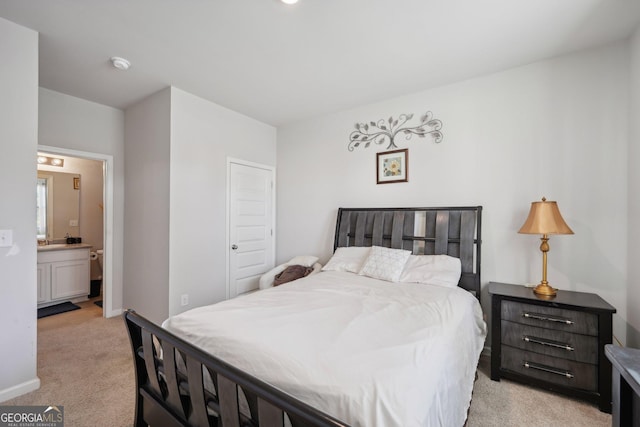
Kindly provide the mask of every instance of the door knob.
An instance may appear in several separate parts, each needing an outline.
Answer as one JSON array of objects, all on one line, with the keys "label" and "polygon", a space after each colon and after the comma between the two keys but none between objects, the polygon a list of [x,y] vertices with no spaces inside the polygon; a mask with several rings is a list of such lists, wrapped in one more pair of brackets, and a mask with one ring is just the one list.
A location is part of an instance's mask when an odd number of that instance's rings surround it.
[{"label": "door knob", "polygon": [[239,247],[235,244],[234,243],[231,247],[232,250],[237,250],[238,248]]}]

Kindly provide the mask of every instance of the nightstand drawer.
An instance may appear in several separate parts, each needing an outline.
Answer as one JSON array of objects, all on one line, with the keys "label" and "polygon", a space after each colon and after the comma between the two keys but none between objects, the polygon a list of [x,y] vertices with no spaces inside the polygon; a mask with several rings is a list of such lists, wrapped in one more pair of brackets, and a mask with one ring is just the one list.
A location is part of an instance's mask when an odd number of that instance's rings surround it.
[{"label": "nightstand drawer", "polygon": [[594,391],[598,390],[598,379],[597,365],[582,363],[539,354],[533,352],[529,352],[503,345],[501,348],[502,368],[514,372],[551,383],[573,388]]},{"label": "nightstand drawer", "polygon": [[597,364],[598,358],[598,339],[594,336],[583,335],[549,329],[541,328],[503,320],[501,329],[502,337],[502,343],[509,346],[550,356],[586,363]]},{"label": "nightstand drawer", "polygon": [[598,318],[595,314],[584,312],[530,304],[526,304],[514,301],[503,301],[502,308],[501,319],[538,327],[580,334],[598,336]]}]

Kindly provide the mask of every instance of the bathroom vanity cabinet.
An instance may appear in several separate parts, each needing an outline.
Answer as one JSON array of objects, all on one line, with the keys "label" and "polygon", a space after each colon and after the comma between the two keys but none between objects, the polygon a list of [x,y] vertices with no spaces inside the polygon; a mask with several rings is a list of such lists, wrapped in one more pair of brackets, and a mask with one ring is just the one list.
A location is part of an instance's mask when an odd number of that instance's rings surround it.
[{"label": "bathroom vanity cabinet", "polygon": [[81,244],[73,244],[69,245],[46,245],[38,248],[37,276],[38,294],[38,308],[66,301],[76,301],[86,300],[90,291],[90,253],[91,245]]}]

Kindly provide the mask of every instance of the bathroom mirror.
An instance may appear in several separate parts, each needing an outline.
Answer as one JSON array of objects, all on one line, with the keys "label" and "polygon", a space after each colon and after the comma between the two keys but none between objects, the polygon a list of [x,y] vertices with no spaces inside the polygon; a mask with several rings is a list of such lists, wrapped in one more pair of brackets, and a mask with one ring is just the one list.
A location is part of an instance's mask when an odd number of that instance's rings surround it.
[{"label": "bathroom mirror", "polygon": [[76,174],[47,171],[38,171],[37,192],[37,238],[51,240],[63,239],[67,236],[80,236],[79,211],[80,189],[80,175]]}]

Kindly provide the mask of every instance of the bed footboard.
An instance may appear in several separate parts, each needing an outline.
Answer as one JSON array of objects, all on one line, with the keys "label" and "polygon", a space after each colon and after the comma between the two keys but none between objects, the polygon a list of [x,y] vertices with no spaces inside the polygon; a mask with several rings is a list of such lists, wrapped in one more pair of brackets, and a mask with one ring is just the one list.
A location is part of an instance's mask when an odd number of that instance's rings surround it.
[{"label": "bed footboard", "polygon": [[136,378],[136,397],[135,426],[221,426],[225,427],[254,426],[270,427],[290,425],[294,427],[320,426],[335,427],[347,425],[256,378],[199,349],[144,318],[130,309],[123,314],[131,342]]}]

